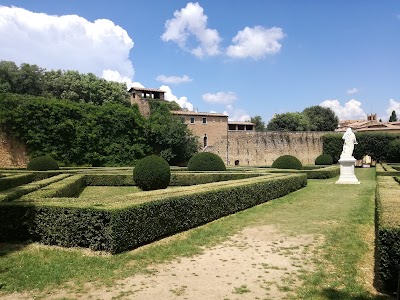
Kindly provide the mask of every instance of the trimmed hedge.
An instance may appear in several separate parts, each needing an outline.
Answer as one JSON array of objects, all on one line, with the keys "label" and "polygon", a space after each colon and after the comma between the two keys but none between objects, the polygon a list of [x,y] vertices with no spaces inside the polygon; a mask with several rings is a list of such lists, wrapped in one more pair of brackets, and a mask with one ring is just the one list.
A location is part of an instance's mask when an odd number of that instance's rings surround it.
[{"label": "trimmed hedge", "polygon": [[35,174],[33,173],[27,173],[23,174],[20,174],[8,176],[0,178],[0,191],[2,191],[16,187],[22,185],[32,182],[35,178]]},{"label": "trimmed hedge", "polygon": [[145,191],[161,189],[167,188],[169,184],[171,175],[170,167],[167,161],[161,157],[156,155],[150,155],[140,160],[136,165],[133,171],[133,179],[139,188]]},{"label": "trimmed hedge", "polygon": [[302,173],[306,173],[308,179],[326,179],[336,177],[336,176],[340,175],[340,166],[334,165],[335,166],[330,166],[323,168],[314,169],[308,170],[272,170],[268,172],[275,173],[297,173],[295,174]]},{"label": "trimmed hedge", "polygon": [[302,170],[302,163],[295,157],[291,155],[284,155],[279,157],[273,162],[273,163],[271,167],[273,168],[284,169],[291,169]]},{"label": "trimmed hedge", "polygon": [[400,174],[400,172],[390,166],[386,164],[377,164],[376,167],[376,176],[399,176]]},{"label": "trimmed hedge", "polygon": [[315,165],[332,165],[333,161],[332,156],[328,154],[320,154],[315,160]]},{"label": "trimmed hedge", "polygon": [[187,170],[192,171],[225,171],[226,167],[222,159],[216,154],[208,152],[200,152],[191,157],[189,161],[187,166]]},{"label": "trimmed hedge", "polygon": [[40,156],[33,158],[27,165],[27,170],[40,171],[58,170],[59,168],[57,161],[53,158],[49,156]]},{"label": "trimmed hedge", "polygon": [[0,202],[5,201],[12,201],[32,192],[40,189],[50,184],[61,180],[65,178],[71,176],[68,174],[61,174],[54,176],[40,180],[31,182],[27,184],[18,186],[11,189],[8,189],[4,191],[0,192]]},{"label": "trimmed hedge", "polygon": [[397,287],[400,268],[400,187],[393,177],[383,176],[377,176],[377,183],[376,197],[377,205],[377,241],[378,263],[378,272],[380,285],[383,290],[392,293],[396,291]]},{"label": "trimmed hedge", "polygon": [[134,199],[127,198],[119,207],[112,208],[74,207],[63,207],[63,202],[57,198],[52,202],[50,198],[45,202],[35,205],[22,201],[18,203],[0,203],[0,241],[32,239],[47,244],[71,247],[77,246],[117,253],[129,250],[174,233],[198,226],[216,219],[282,196],[306,186],[307,179],[305,174],[293,174],[272,178],[264,176],[231,182],[214,183],[191,192],[180,193],[161,193],[157,200],[146,201],[136,205]]}]

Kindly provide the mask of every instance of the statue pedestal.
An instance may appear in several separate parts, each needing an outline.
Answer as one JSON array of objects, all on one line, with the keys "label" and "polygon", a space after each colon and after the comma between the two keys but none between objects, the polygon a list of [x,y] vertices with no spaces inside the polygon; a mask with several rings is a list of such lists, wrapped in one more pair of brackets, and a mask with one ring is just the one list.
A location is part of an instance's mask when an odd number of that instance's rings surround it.
[{"label": "statue pedestal", "polygon": [[338,184],[360,184],[354,173],[355,164],[356,160],[353,156],[348,158],[343,158],[339,159],[340,167],[340,175],[339,180],[335,183]]}]

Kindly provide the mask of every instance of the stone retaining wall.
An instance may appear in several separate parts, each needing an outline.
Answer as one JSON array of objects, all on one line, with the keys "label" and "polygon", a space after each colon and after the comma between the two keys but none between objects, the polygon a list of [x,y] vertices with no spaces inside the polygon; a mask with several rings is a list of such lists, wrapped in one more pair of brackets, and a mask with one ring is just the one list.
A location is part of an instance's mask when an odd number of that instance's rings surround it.
[{"label": "stone retaining wall", "polygon": [[17,168],[26,167],[28,159],[27,156],[26,146],[22,143],[18,141],[9,134],[4,131],[0,130],[0,167],[5,168]]}]

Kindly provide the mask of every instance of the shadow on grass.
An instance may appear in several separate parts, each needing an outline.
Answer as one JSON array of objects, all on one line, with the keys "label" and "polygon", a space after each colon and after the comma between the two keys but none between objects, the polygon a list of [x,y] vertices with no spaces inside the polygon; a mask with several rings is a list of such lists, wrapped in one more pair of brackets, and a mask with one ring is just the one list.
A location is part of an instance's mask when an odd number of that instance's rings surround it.
[{"label": "shadow on grass", "polygon": [[[23,243],[14,244],[6,243],[0,243],[0,258],[14,252],[19,251],[23,249],[27,246],[28,246],[28,243],[23,244]],[[1,273],[1,269],[0,271]]]},{"label": "shadow on grass", "polygon": [[339,299],[344,300],[348,299],[349,300],[390,300],[395,299],[395,297],[391,297],[388,295],[370,295],[372,294],[364,295],[357,295],[351,294],[347,292],[334,289],[330,288],[331,289],[324,289],[322,292],[322,296],[324,296],[324,299],[337,300]]}]

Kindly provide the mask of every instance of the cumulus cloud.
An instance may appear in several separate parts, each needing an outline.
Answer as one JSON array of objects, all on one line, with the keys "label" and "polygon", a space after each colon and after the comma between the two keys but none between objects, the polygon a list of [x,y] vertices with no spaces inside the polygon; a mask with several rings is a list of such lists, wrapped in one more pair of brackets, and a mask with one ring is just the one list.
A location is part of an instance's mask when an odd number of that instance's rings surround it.
[{"label": "cumulus cloud", "polygon": [[361,102],[354,99],[350,99],[352,100],[346,102],[343,107],[338,100],[326,100],[321,103],[320,102],[320,106],[330,108],[333,110],[340,120],[364,119],[366,119],[366,114],[362,108],[361,106]]},{"label": "cumulus cloud", "polygon": [[207,21],[208,17],[204,14],[203,8],[197,3],[189,2],[187,6],[179,11],[178,10],[174,12],[174,18],[167,20],[165,24],[165,31],[161,37],[162,40],[167,42],[170,41],[177,43],[180,48],[191,53],[197,57],[210,56],[218,55],[220,52],[219,44],[221,39],[217,30],[213,29],[207,28]]},{"label": "cumulus cloud", "polygon": [[170,101],[174,101],[178,103],[180,107],[184,109],[188,109],[189,111],[193,111],[194,109],[194,108],[193,104],[188,101],[187,97],[183,97],[185,96],[179,98],[173,94],[171,88],[168,86],[164,85],[159,88],[164,91],[165,91],[165,100]]},{"label": "cumulus cloud", "polygon": [[183,75],[182,77],[176,76],[172,76],[160,75],[156,77],[156,80],[161,82],[165,84],[177,84],[189,82],[193,81],[194,80],[187,75]]},{"label": "cumulus cloud", "polygon": [[354,94],[358,93],[360,91],[356,88],[352,88],[347,90],[347,94],[351,95]]},{"label": "cumulus cloud", "polygon": [[388,120],[393,110],[394,111],[395,111],[397,116],[399,117],[400,115],[400,101],[397,101],[393,99],[389,99],[389,107],[386,109],[387,119]]},{"label": "cumulus cloud", "polygon": [[206,102],[216,104],[222,104],[226,105],[234,103],[237,99],[237,97],[235,93],[233,92],[218,92],[213,94],[211,93],[207,93],[202,95],[203,100]]},{"label": "cumulus cloud", "polygon": [[36,64],[47,69],[77,70],[83,73],[93,73],[99,76],[117,77],[117,71],[123,80],[133,77],[134,73],[133,65],[129,57],[129,53],[134,44],[126,31],[109,20],[105,19],[99,19],[91,22],[77,15],[69,15],[57,16],[40,13],[35,13],[21,8],[0,6],[0,59],[13,61],[18,64],[23,63]]},{"label": "cumulus cloud", "polygon": [[228,104],[230,105],[226,105],[226,109],[224,110],[223,114],[228,115],[228,120],[231,121],[242,121],[240,122],[248,121],[251,119],[250,115],[246,111],[242,109],[237,109],[234,105]]},{"label": "cumulus cloud", "polygon": [[280,42],[285,36],[283,31],[280,27],[265,28],[261,26],[256,26],[252,28],[246,27],[241,31],[240,30],[232,40],[233,45],[229,46],[226,51],[227,55],[233,58],[248,58],[259,59],[263,58],[268,55],[273,55],[279,53],[282,46]]}]

